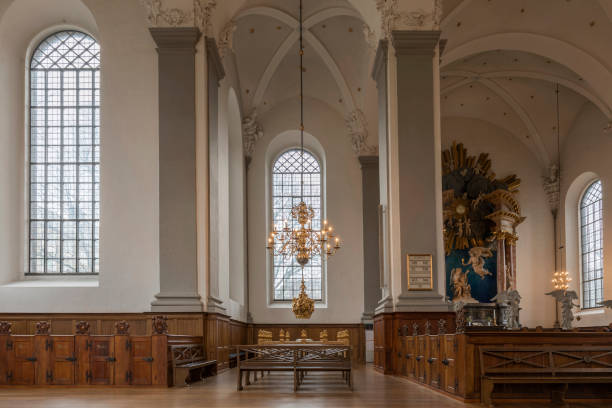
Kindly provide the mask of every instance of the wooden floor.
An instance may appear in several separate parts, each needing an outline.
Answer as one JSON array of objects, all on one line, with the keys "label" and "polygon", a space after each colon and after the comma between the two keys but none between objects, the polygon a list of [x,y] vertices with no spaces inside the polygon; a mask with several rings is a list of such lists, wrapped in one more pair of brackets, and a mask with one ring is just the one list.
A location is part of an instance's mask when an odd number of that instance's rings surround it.
[{"label": "wooden floor", "polygon": [[[277,407],[287,408],[352,407],[392,408],[396,407],[433,408],[460,407],[480,407],[480,405],[467,405],[441,395],[405,380],[379,374],[369,367],[354,370],[355,391],[349,391],[343,382],[339,373],[310,373],[298,392],[292,392],[293,382],[291,373],[273,373],[241,392],[236,392],[236,375],[235,368],[190,387],[160,388],[139,388],[135,387],[121,388],[67,387],[28,388],[24,387],[0,388],[0,407],[15,408],[105,408],[109,407],[132,408],[163,408],[246,407],[250,408]],[[510,407],[535,407],[548,406],[528,403],[507,406]],[[571,404],[572,407],[593,407],[606,405],[595,405]]]}]

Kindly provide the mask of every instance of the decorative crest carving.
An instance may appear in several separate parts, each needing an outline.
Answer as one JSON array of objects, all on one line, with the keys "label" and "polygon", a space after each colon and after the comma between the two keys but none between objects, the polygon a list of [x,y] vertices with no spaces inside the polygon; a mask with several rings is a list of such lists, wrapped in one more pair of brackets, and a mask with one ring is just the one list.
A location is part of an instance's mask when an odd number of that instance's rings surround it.
[{"label": "decorative crest carving", "polygon": [[90,330],[90,323],[86,321],[80,321],[78,322],[77,322],[75,327],[75,331],[77,335],[88,335]]},{"label": "decorative crest carving", "polygon": [[556,164],[552,164],[548,170],[549,174],[544,178],[543,185],[545,192],[547,196],[549,206],[554,215],[556,214],[559,208],[560,200],[560,175],[559,168]]},{"label": "decorative crest carving", "polygon": [[367,123],[364,113],[360,109],[356,109],[348,114],[345,119],[345,123],[348,128],[351,141],[352,148],[355,155],[368,154],[377,154],[377,147],[368,145],[367,140],[368,136]]},{"label": "decorative crest carving", "polygon": [[228,51],[233,51],[233,35],[237,27],[237,23],[233,20],[229,20],[220,32],[218,41],[217,42],[218,52],[223,59]]},{"label": "decorative crest carving", "polygon": [[0,335],[10,335],[11,333],[12,323],[7,321],[0,321]]},{"label": "decorative crest carving", "polygon": [[37,322],[35,327],[36,329],[35,334],[38,335],[49,335],[50,333],[51,323],[48,321],[41,321]]},{"label": "decorative crest carving", "polygon": [[177,8],[164,8],[164,0],[140,0],[147,12],[147,19],[150,24],[154,26],[163,26],[176,27],[191,24],[198,27],[205,35],[211,37],[213,36],[212,17],[213,11],[217,4],[215,0],[193,0],[191,9]]},{"label": "decorative crest carving", "polygon": [[370,50],[376,50],[378,44],[375,33],[369,26],[368,24],[364,23],[362,27],[365,41],[368,46]]},{"label": "decorative crest carving", "polygon": [[122,320],[115,323],[115,327],[116,335],[128,335],[129,325],[126,320]]},{"label": "decorative crest carving", "polygon": [[417,336],[419,331],[419,327],[418,323],[414,322],[412,326],[412,334],[413,336]]},{"label": "decorative crest carving", "polygon": [[159,316],[154,316],[152,319],[152,330],[153,334],[157,334],[159,335],[168,333],[168,325],[167,320],[168,320],[166,316],[158,315]]},{"label": "decorative crest carving", "polygon": [[243,144],[244,152],[247,157],[251,156],[254,150],[256,142],[262,138],[264,133],[262,127],[257,121],[257,113],[255,109],[253,109],[250,114],[244,117],[242,121],[243,140]]},{"label": "decorative crest carving", "polygon": [[455,302],[454,305],[456,316],[456,333],[460,334],[461,333],[465,333],[466,323],[466,319],[464,307],[465,303],[461,301],[457,302]]},{"label": "decorative crest carving", "polygon": [[442,335],[447,333],[447,324],[446,320],[442,319],[439,319],[438,322],[438,334]]}]

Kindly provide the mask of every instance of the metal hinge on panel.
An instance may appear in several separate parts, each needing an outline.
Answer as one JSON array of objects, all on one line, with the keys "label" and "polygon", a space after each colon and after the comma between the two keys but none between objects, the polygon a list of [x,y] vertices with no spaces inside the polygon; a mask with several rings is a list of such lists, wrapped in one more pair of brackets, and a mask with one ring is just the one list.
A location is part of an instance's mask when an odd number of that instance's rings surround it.
[{"label": "metal hinge on panel", "polygon": [[458,349],[458,345],[456,337],[453,342],[453,348],[456,353]]},{"label": "metal hinge on panel", "polygon": [[8,351],[13,349],[13,342],[11,340],[7,340],[6,345],[6,350]]},{"label": "metal hinge on panel", "polygon": [[12,381],[11,380],[13,379],[13,375],[12,371],[8,371],[6,375],[6,379],[7,383]]},{"label": "metal hinge on panel", "polygon": [[458,392],[458,378],[456,377],[454,382],[454,386],[455,392]]},{"label": "metal hinge on panel", "polygon": [[91,370],[87,370],[89,371],[86,371],[85,376],[87,382],[90,382],[92,379],[92,374]]},{"label": "metal hinge on panel", "polygon": [[116,360],[116,358],[114,357],[107,357],[106,360],[108,362],[115,362]]},{"label": "metal hinge on panel", "polygon": [[91,350],[93,345],[93,342],[89,340],[87,340],[85,344],[86,349],[87,349]]},{"label": "metal hinge on panel", "polygon": [[150,363],[154,361],[153,357],[145,357],[144,356],[143,361],[148,362]]},{"label": "metal hinge on panel", "polygon": [[35,362],[37,361],[37,357],[33,356],[31,357],[27,357],[26,360],[31,362]]},{"label": "metal hinge on panel", "polygon": [[46,378],[47,382],[53,382],[53,372],[51,371],[47,371],[46,374]]},{"label": "metal hinge on panel", "polygon": [[126,374],[126,382],[131,383],[133,378],[132,372],[131,371],[127,371]]},{"label": "metal hinge on panel", "polygon": [[45,342],[45,350],[52,350],[53,348],[53,340],[51,340],[47,339]]},{"label": "metal hinge on panel", "polygon": [[130,340],[126,340],[125,346],[127,351],[132,349],[132,344]]},{"label": "metal hinge on panel", "polygon": [[77,361],[77,358],[73,356],[69,357],[66,357],[65,360],[68,361],[73,362],[73,363]]}]

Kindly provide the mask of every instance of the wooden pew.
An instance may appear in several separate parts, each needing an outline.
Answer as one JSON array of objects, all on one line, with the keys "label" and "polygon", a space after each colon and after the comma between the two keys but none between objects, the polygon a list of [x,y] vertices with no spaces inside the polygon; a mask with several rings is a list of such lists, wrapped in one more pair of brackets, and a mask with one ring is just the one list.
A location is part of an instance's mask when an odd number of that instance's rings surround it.
[{"label": "wooden pew", "polygon": [[178,344],[176,345],[170,345],[173,385],[187,385],[195,379],[202,380],[206,377],[217,374],[217,360],[209,360],[205,358],[204,348],[202,344]]},{"label": "wooden pew", "polygon": [[556,346],[544,346],[508,347],[480,347],[481,386],[481,402],[487,406],[492,406],[492,394],[495,384],[562,384],[566,386],[560,393],[551,395],[552,403],[562,403],[567,385],[573,383],[589,384],[604,383],[612,383],[612,346],[586,346],[578,345]]}]

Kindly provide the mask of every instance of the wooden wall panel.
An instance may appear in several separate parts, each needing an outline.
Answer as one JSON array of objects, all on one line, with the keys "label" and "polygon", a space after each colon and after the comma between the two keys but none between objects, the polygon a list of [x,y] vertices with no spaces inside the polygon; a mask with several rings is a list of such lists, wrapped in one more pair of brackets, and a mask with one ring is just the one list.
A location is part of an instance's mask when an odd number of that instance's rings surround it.
[{"label": "wooden wall panel", "polygon": [[307,334],[307,338],[314,340],[320,340],[320,333],[324,328],[328,333],[328,340],[336,340],[338,331],[343,330],[349,330],[349,340],[352,347],[352,360],[358,363],[365,363],[365,330],[363,324],[253,324],[253,330],[255,338],[250,340],[256,343],[258,330],[262,329],[267,330],[272,332],[273,340],[279,340],[280,330],[289,331],[291,341],[300,338],[302,329],[306,330]]}]

